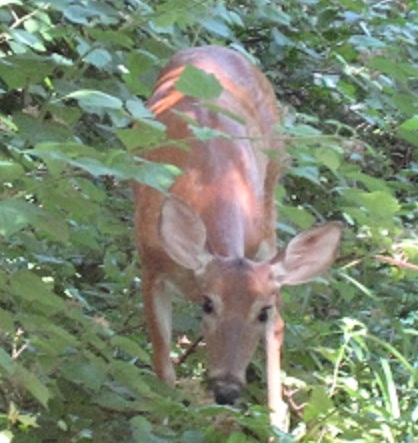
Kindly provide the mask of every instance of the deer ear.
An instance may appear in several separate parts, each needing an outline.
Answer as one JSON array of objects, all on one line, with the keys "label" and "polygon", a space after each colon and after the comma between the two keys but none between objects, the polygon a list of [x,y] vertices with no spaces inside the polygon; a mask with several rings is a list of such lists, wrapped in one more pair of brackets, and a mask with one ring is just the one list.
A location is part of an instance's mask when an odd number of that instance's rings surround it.
[{"label": "deer ear", "polygon": [[335,260],[340,241],[343,225],[341,222],[332,222],[316,227],[315,227],[300,234],[291,240],[284,251],[277,254],[271,261],[273,272],[281,286],[288,285],[294,285],[304,283],[318,276],[327,270]]},{"label": "deer ear", "polygon": [[190,206],[182,200],[174,196],[170,196],[164,200],[162,207],[159,226],[159,231],[161,242],[165,251],[175,262],[188,269],[196,271],[205,266],[212,257],[206,248],[206,228],[202,220]]}]

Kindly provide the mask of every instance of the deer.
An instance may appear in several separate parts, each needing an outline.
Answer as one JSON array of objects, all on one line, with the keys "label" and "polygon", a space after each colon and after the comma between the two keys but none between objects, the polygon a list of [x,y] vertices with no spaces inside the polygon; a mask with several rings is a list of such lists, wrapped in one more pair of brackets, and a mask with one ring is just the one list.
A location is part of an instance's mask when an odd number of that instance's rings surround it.
[{"label": "deer", "polygon": [[[241,396],[246,382],[246,370],[261,339],[265,341],[268,402],[272,424],[282,429],[286,427],[287,406],[282,397],[281,366],[280,357],[284,331],[284,322],[280,314],[280,287],[305,283],[322,274],[333,264],[338,250],[343,227],[340,221],[332,221],[315,226],[295,236],[282,251],[277,249],[275,187],[283,172],[285,160],[285,143],[277,130],[281,114],[272,85],[258,67],[237,51],[219,46],[210,45],[178,51],[163,69],[146,106],[165,127],[166,141],[144,155],[148,161],[174,165],[181,171],[166,194],[138,182],[133,184],[135,210],[134,225],[137,247],[141,261],[142,283],[146,324],[153,351],[153,368],[157,376],[169,385],[174,385],[176,381],[174,366],[170,357],[172,334],[172,298],[175,293],[201,305],[203,335],[207,357],[207,375],[210,389],[217,404],[234,405]],[[220,95],[207,101],[186,95],[176,89],[176,83],[188,65],[215,77],[222,88]],[[197,139],[190,127],[190,122],[218,131],[221,135],[204,140]]]}]

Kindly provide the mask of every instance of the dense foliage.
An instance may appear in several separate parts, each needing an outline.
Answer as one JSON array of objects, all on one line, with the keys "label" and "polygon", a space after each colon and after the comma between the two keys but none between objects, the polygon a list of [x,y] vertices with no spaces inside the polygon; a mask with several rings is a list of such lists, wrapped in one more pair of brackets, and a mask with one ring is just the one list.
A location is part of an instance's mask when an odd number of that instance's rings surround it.
[{"label": "dense foliage", "polygon": [[[322,0],[262,0],[250,1],[181,0],[0,0],[0,442],[195,442],[259,442],[275,435],[276,441],[410,443],[418,440],[418,5],[416,1]],[[165,190],[176,173],[169,167],[144,163],[133,149],[159,145],[165,134],[144,106],[161,65],[178,49],[207,43],[226,44],[251,56],[273,82],[285,114],[280,130],[286,138],[291,164],[277,194],[281,245],[298,231],[324,219],[341,219],[347,224],[341,255],[330,275],[305,286],[284,291],[284,316],[287,323],[284,362],[285,398],[291,409],[291,433],[282,435],[268,425],[262,351],[252,363],[247,397],[240,410],[212,405],[202,386],[202,349],[197,349],[178,370],[182,380],[180,389],[170,389],[156,380],[150,368],[150,348],[145,331],[140,292],[140,273],[134,251],[129,180],[135,179]],[[199,335],[198,308],[179,302],[174,319],[176,330],[192,339]],[[202,88],[197,77],[191,87]],[[174,352],[185,347],[183,339]]]}]

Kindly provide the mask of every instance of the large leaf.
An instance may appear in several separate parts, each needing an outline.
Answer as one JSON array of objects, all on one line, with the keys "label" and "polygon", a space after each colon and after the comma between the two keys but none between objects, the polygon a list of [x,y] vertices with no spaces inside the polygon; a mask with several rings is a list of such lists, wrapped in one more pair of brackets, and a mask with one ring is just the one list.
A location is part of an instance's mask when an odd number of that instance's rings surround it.
[{"label": "large leaf", "polygon": [[193,97],[207,100],[219,97],[223,89],[221,85],[214,75],[206,72],[191,65],[189,65],[184,70],[175,84],[176,89],[186,95]]},{"label": "large leaf", "polygon": [[[56,360],[58,355],[70,352],[75,348],[80,347],[80,341],[78,337],[72,334],[65,329],[65,325],[60,321],[54,322],[53,316],[58,312],[45,306],[42,299],[39,299],[38,303],[27,303],[22,296],[23,301],[20,306],[25,309],[23,313],[16,316],[18,321],[22,324],[24,331],[28,333],[31,337],[31,342],[36,350],[45,355]],[[77,315],[73,315],[74,309],[68,309],[65,313],[72,321],[78,317]],[[31,298],[31,295],[25,298]]]},{"label": "large leaf", "polygon": [[56,62],[49,58],[32,55],[21,54],[8,57],[0,58],[0,78],[12,89],[21,88],[25,88],[30,84],[35,84],[45,79],[49,75],[50,75],[57,66]]},{"label": "large leaf", "polygon": [[21,229],[32,224],[36,224],[39,219],[41,212],[36,206],[21,200],[7,200],[3,201],[0,201],[0,235],[7,237],[10,236]]},{"label": "large leaf", "polygon": [[4,350],[0,348],[0,371],[6,374],[14,383],[30,392],[35,399],[45,407],[46,407],[51,395],[49,389],[31,372],[26,369],[21,365],[13,360]]},{"label": "large leaf", "polygon": [[11,36],[14,40],[16,42],[22,45],[30,47],[38,51],[45,51],[46,48],[41,38],[40,38],[35,35],[24,30],[18,29],[14,29],[9,31]]},{"label": "large leaf", "polygon": [[[102,154],[97,151],[82,144],[70,143],[45,143],[37,145],[34,149],[28,152],[43,159],[54,173],[60,173],[66,164],[84,170],[93,177],[112,176],[119,180],[134,180],[138,182],[146,184],[163,192],[166,192],[173,182],[175,177],[181,173],[175,166],[157,163],[149,162],[139,158],[135,158],[122,151],[112,151],[107,154]],[[133,129],[119,132],[120,137],[129,145],[135,145],[136,136],[140,133],[138,129]],[[87,158],[85,154],[91,154]]]},{"label": "large leaf", "polygon": [[126,337],[116,336],[111,339],[111,344],[122,351],[128,354],[132,357],[139,358],[144,362],[150,364],[149,354],[142,349],[135,341]]},{"label": "large leaf", "polygon": [[42,307],[46,316],[50,316],[65,309],[65,302],[55,294],[48,285],[45,284],[39,277],[29,270],[22,270],[12,275],[11,280],[11,289],[15,295],[32,304],[35,304]]},{"label": "large leaf", "polygon": [[50,143],[54,142],[73,141],[73,135],[69,127],[58,122],[54,121],[43,121],[36,117],[25,113],[18,113],[14,115],[14,121],[18,128],[19,134],[32,145],[42,142],[46,142]]},{"label": "large leaf", "polygon": [[1,308],[0,309],[0,330],[4,333],[9,333],[13,331],[14,329],[14,323],[15,319],[12,313],[9,312]]},{"label": "large leaf", "polygon": [[[396,198],[387,192],[383,191],[363,192],[359,190],[349,189],[344,192],[344,197],[350,200],[354,207],[354,211],[364,211],[364,215],[368,218],[369,224],[378,228],[387,228],[393,226],[394,220],[394,216],[398,214],[400,207],[399,203]],[[362,222],[366,222],[365,218]]]},{"label": "large leaf", "polygon": [[402,123],[398,129],[398,134],[401,138],[410,143],[416,147],[418,147],[418,139],[417,135],[418,131],[418,115],[416,115]]},{"label": "large leaf", "polygon": [[40,379],[32,372],[23,367],[24,366],[17,365],[14,375],[14,380],[17,384],[21,386],[31,393],[34,398],[41,404],[46,408],[49,400],[52,396],[50,391]]},{"label": "large leaf", "polygon": [[333,408],[333,404],[327,394],[325,390],[322,386],[317,386],[312,389],[309,399],[308,403],[304,409],[304,420],[307,422],[314,420],[326,414]]},{"label": "large leaf", "polygon": [[165,130],[165,126],[157,121],[146,119],[142,119],[136,123],[135,128],[123,129],[116,131],[118,138],[122,141],[126,148],[130,151],[140,148],[150,148],[165,141],[166,137]]},{"label": "large leaf", "polygon": [[23,168],[19,163],[12,161],[1,161],[0,159],[0,178],[1,176],[3,181],[9,181],[15,180],[21,176],[22,176],[24,172]]},{"label": "large leaf", "polygon": [[13,360],[9,354],[2,348],[0,348],[0,364],[1,372],[5,373],[9,375],[13,374],[14,368],[15,368],[15,364]]},{"label": "large leaf", "polygon": [[80,359],[75,357],[66,361],[62,367],[62,371],[65,377],[70,381],[77,384],[82,384],[84,385],[93,391],[97,392],[100,388],[107,378],[105,363],[96,358],[91,358],[88,360]]},{"label": "large leaf", "polygon": [[112,95],[99,91],[95,90],[83,89],[72,92],[63,97],[61,100],[71,99],[75,99],[82,108],[88,112],[96,112],[101,113],[102,111],[117,110],[123,110],[123,102],[118,98]]}]

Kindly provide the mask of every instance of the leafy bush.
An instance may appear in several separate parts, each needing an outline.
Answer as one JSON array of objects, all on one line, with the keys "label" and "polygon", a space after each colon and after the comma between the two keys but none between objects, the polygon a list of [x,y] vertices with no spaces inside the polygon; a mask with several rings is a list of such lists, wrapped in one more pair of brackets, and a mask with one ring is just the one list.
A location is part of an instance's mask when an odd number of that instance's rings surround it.
[{"label": "leafy bush", "polygon": [[[272,437],[281,442],[415,442],[418,432],[418,298],[418,237],[417,135],[418,123],[418,7],[415,1],[395,2],[292,0],[246,2],[194,1],[87,0],[1,0],[0,5],[1,36],[0,57],[0,265],[0,441],[27,442],[69,441],[74,442],[256,442]],[[164,132],[144,106],[161,66],[176,49],[208,43],[228,44],[251,55],[272,80],[286,114],[281,130],[287,139],[292,163],[277,193],[281,241],[318,220],[342,218],[347,225],[341,256],[331,275],[312,284],[284,292],[284,313],[287,323],[284,359],[286,398],[291,407],[291,434],[282,435],[268,426],[262,352],[251,366],[251,383],[243,410],[211,405],[189,382],[185,389],[173,390],[156,381],[150,368],[149,346],[144,327],[136,256],[133,250],[132,211],[128,181],[134,179],[166,190],[177,172],[170,167],[143,162],[134,149],[152,146],[164,141]],[[175,327],[193,337],[199,333],[194,307],[179,303],[175,318]],[[179,368],[182,377],[202,379],[200,351]]]}]

